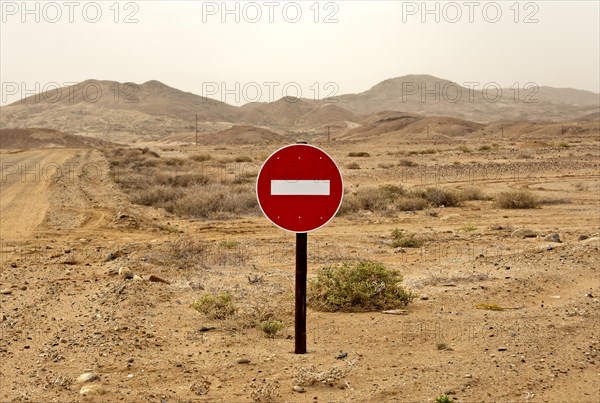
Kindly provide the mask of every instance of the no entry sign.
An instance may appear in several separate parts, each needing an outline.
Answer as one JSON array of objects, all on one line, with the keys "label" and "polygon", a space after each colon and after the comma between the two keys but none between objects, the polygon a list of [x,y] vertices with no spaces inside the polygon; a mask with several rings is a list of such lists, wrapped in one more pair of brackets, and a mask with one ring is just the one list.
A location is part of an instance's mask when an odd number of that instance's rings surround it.
[{"label": "no entry sign", "polygon": [[328,223],[336,214],[341,204],[343,196],[343,184],[342,177],[337,165],[329,155],[317,147],[305,144],[294,144],[282,148],[273,153],[264,163],[258,175],[257,184],[257,197],[260,208],[268,219],[277,226],[288,231],[298,233],[306,233],[317,229]]}]

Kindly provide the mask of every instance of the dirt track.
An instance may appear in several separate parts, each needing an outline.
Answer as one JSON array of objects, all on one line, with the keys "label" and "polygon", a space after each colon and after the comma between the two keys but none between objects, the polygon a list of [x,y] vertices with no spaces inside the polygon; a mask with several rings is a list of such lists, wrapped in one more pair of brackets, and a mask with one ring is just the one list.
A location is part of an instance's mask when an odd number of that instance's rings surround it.
[{"label": "dirt track", "polygon": [[57,149],[55,150],[35,150],[9,154],[5,153],[0,154],[0,162],[2,169],[2,177],[0,183],[0,190],[2,194],[0,201],[0,220],[2,229],[0,231],[0,241],[4,242],[28,239],[44,218],[49,206],[50,187],[56,174],[65,168],[64,162],[75,154],[74,150]]}]

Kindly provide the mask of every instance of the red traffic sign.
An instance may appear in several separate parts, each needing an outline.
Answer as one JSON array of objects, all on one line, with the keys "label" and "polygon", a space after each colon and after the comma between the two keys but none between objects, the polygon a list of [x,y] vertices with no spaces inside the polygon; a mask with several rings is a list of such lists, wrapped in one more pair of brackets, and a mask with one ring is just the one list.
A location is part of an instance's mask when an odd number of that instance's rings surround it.
[{"label": "red traffic sign", "polygon": [[343,183],[342,176],[336,163],[327,153],[317,147],[305,144],[294,144],[282,148],[276,151],[265,161],[258,174],[256,189],[257,197],[260,208],[267,218],[275,225],[287,231],[298,233],[306,233],[317,229],[327,224],[335,215],[341,205],[343,194]]}]

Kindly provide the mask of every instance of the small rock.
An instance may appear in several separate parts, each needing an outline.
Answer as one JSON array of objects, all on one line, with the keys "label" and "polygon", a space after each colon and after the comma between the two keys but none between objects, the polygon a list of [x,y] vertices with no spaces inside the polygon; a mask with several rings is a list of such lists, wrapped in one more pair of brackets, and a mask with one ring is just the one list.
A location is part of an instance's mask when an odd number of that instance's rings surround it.
[{"label": "small rock", "polygon": [[12,294],[12,290],[10,289],[1,289],[0,292],[0,294],[7,295]]},{"label": "small rock", "polygon": [[143,276],[143,279],[150,282],[158,282],[168,284],[170,284],[170,282],[159,277],[154,275],[145,275],[147,276]]},{"label": "small rock", "polygon": [[298,385],[294,385],[296,386],[293,386],[293,391],[299,393],[305,393],[306,391],[304,387]]},{"label": "small rock", "polygon": [[246,358],[239,358],[235,361],[239,364],[246,364],[250,363],[250,360]]},{"label": "small rock", "polygon": [[88,373],[84,373],[77,377],[76,382],[77,383],[86,383],[95,381],[100,379],[98,375],[92,372],[86,372]]},{"label": "small rock", "polygon": [[343,359],[347,357],[349,353],[341,351],[340,352],[336,357],[336,359]]},{"label": "small rock", "polygon": [[100,385],[87,385],[82,387],[80,391],[80,395],[84,396],[93,395],[102,395],[106,393],[105,389]]},{"label": "small rock", "polygon": [[129,363],[133,363],[134,362],[134,358],[132,357],[128,359],[127,362]]},{"label": "small rock", "polygon": [[145,280],[140,276],[138,275],[134,275],[133,277],[133,281],[142,282]]},{"label": "small rock", "polygon": [[600,244],[600,237],[594,237],[583,240],[582,242],[586,244],[596,243]]},{"label": "small rock", "polygon": [[127,267],[123,267],[119,268],[118,275],[126,279],[132,279],[134,276],[133,272]]},{"label": "small rock", "polygon": [[507,351],[507,347],[500,347],[499,346],[498,351]]},{"label": "small rock", "polygon": [[392,310],[387,310],[380,312],[384,314],[401,315],[407,315],[408,313],[408,311],[403,309],[396,309]]},{"label": "small rock", "polygon": [[518,229],[512,232],[511,236],[513,237],[524,238],[537,237],[537,232],[533,230],[524,228],[522,229]]},{"label": "small rock", "polygon": [[420,299],[423,300],[429,300],[429,296],[425,294],[424,294],[420,296]]},{"label": "small rock", "polygon": [[400,247],[399,247],[395,249],[394,252],[395,253],[406,253],[406,250],[404,248]]},{"label": "small rock", "polygon": [[562,243],[562,241],[559,234],[557,233],[553,233],[548,235],[544,238],[545,241],[550,242]]},{"label": "small rock", "polygon": [[12,262],[11,265],[12,268],[16,268],[17,267],[17,263],[16,262]]},{"label": "small rock", "polygon": [[587,235],[583,234],[581,234],[580,236],[579,234],[578,240],[581,241],[585,240],[589,238]]},{"label": "small rock", "polygon": [[466,376],[465,374],[465,378],[472,378],[472,375],[471,374],[467,374]]}]

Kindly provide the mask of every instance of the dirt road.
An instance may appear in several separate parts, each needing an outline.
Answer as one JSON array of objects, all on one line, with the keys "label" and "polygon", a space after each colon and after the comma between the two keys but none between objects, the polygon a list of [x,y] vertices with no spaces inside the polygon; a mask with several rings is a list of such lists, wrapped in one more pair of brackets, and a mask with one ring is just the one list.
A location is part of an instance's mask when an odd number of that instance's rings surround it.
[{"label": "dirt road", "polygon": [[7,242],[28,239],[44,218],[50,204],[49,197],[50,193],[48,189],[52,184],[56,175],[67,173],[65,162],[75,154],[76,150],[62,149],[53,150],[34,150],[8,154],[4,153],[0,154],[1,175],[0,184],[0,221],[1,225],[0,234],[0,242]]}]

